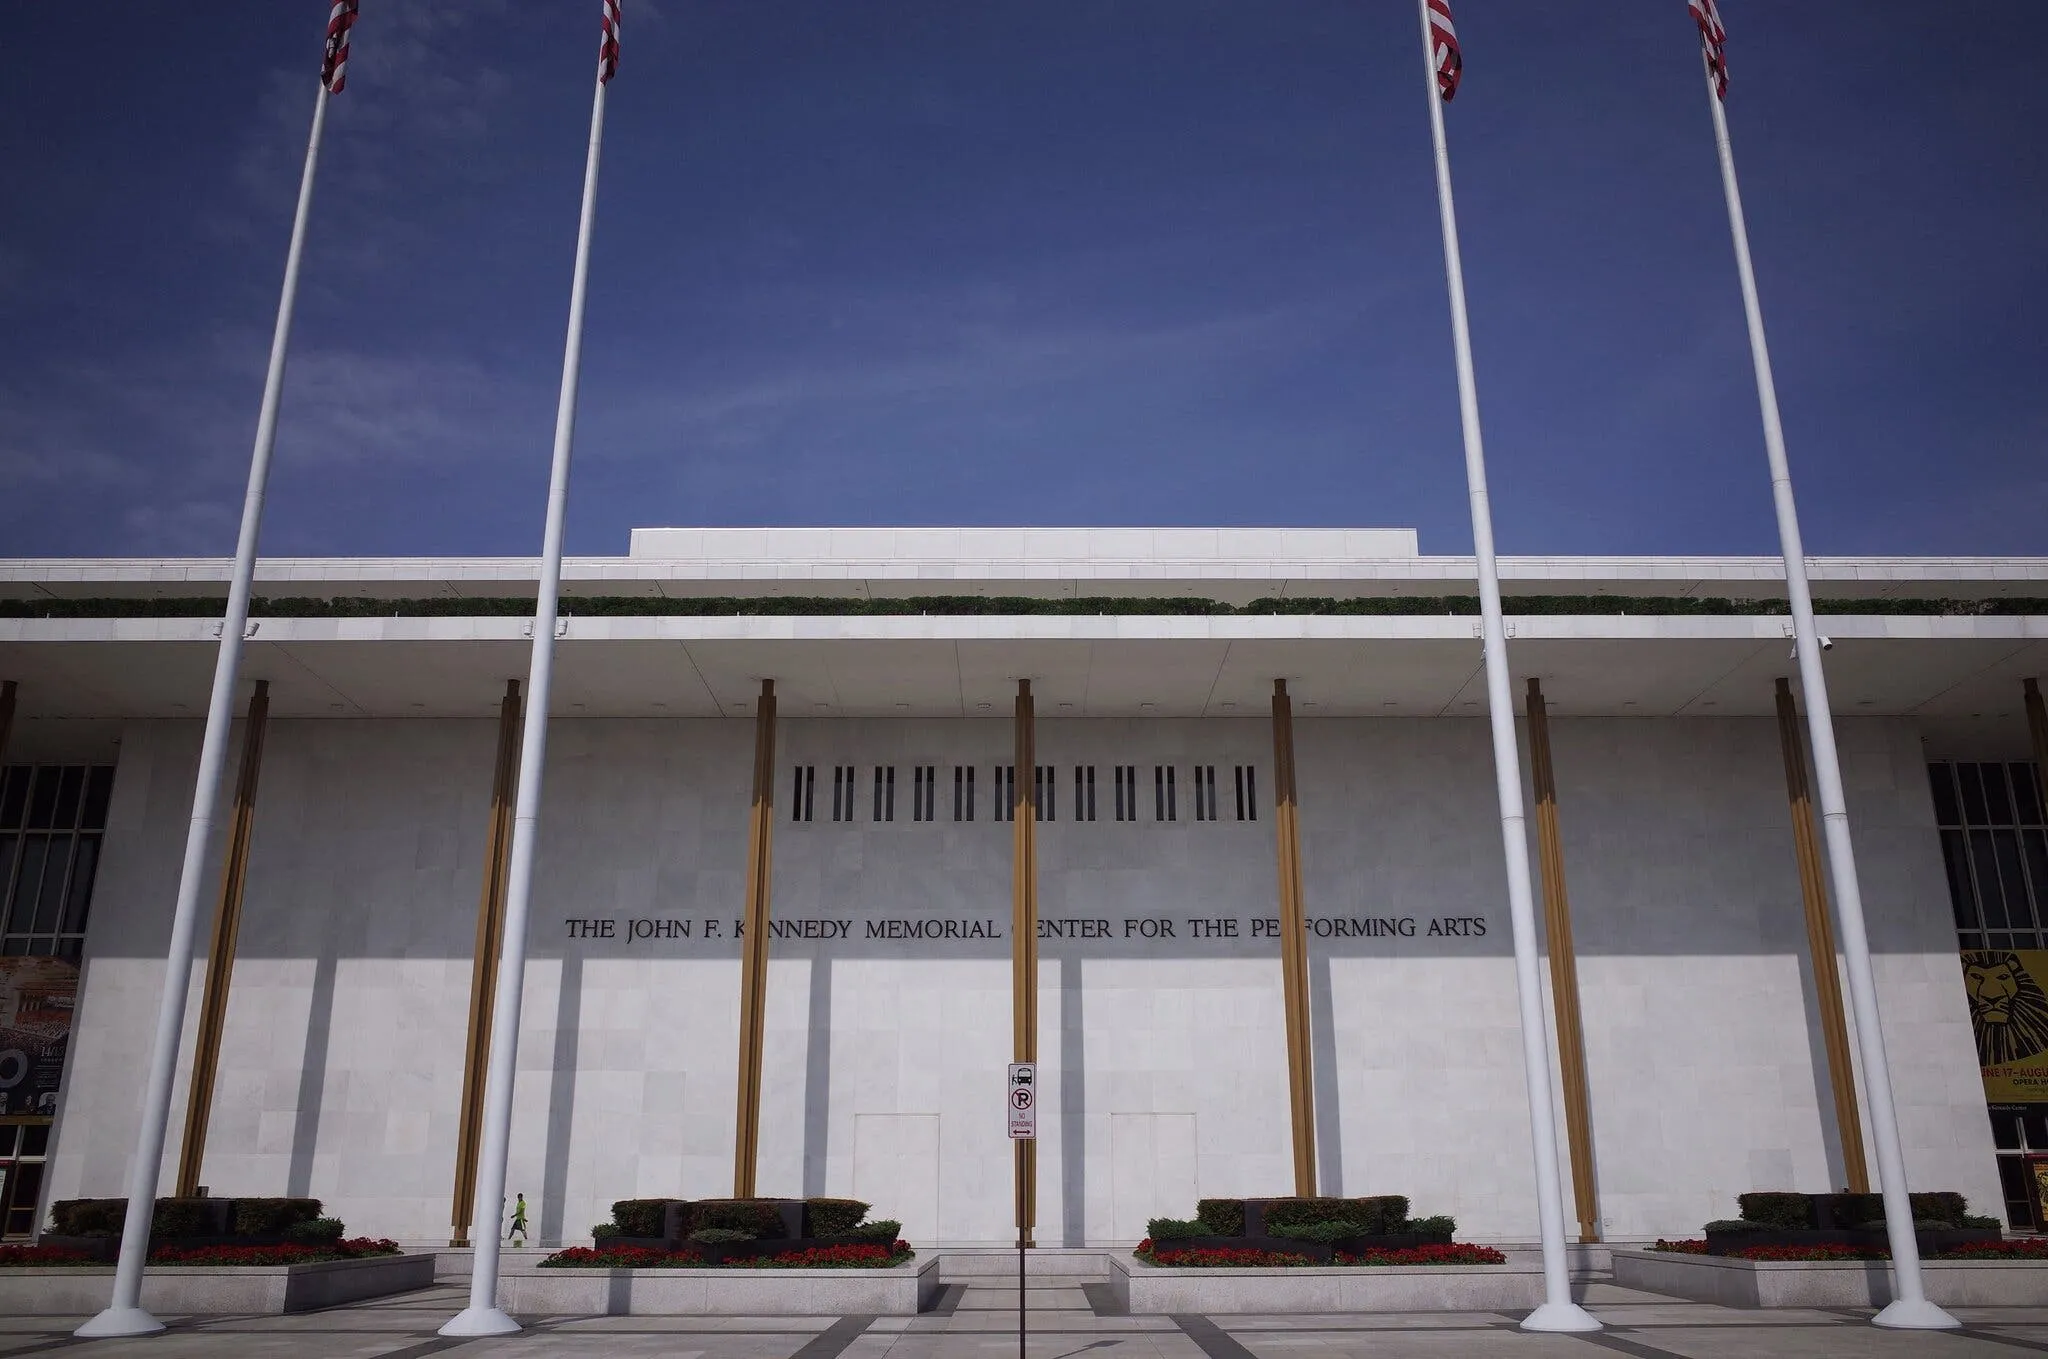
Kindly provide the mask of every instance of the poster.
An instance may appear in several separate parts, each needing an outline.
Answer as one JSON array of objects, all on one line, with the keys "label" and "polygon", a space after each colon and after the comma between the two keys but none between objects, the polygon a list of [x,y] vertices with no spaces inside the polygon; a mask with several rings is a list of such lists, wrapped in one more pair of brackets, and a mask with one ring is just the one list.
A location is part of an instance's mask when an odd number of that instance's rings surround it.
[{"label": "poster", "polygon": [[1987,1103],[2048,1103],[2048,993],[2041,980],[2048,977],[2048,951],[1970,950],[1960,955]]},{"label": "poster", "polygon": [[78,970],[75,965],[49,957],[0,957],[0,1115],[54,1116],[77,991]]}]

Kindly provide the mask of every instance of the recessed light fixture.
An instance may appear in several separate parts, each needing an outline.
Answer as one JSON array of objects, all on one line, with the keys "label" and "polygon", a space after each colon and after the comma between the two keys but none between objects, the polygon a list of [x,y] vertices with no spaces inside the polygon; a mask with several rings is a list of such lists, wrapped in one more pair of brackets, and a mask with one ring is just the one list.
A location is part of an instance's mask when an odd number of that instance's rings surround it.
[{"label": "recessed light fixture", "polygon": [[1073,709],[1075,705],[1071,702],[1062,702],[1058,705],[1061,710],[1069,710]]},{"label": "recessed light fixture", "polygon": [[813,704],[814,709],[819,710],[829,710],[832,706],[829,702],[823,701],[818,701]]},{"label": "recessed light fixture", "polygon": [[586,710],[587,705],[579,702],[571,705],[573,710],[580,711]]},{"label": "recessed light fixture", "polygon": [[1866,707],[1873,706],[1874,701],[1869,699],[1856,700],[1856,706]]},{"label": "recessed light fixture", "polygon": [[992,705],[988,702],[984,701],[976,704],[977,709],[983,711],[988,711]]},{"label": "recessed light fixture", "polygon": [[1141,711],[1148,712],[1152,712],[1156,710],[1156,703],[1145,702],[1140,704]]},{"label": "recessed light fixture", "polygon": [[665,709],[667,706],[665,702],[656,701],[652,703],[652,707],[659,709]]},{"label": "recessed light fixture", "polygon": [[1227,711],[1235,710],[1236,706],[1235,702],[1226,701],[1222,703],[1221,707]]},{"label": "recessed light fixture", "polygon": [[[415,709],[423,709],[426,705],[422,702],[415,701],[410,704],[411,707]],[[583,705],[574,705],[579,707]]]},{"label": "recessed light fixture", "polygon": [[1387,700],[1382,703],[1382,708],[1394,708],[1398,706],[1397,701]]},{"label": "recessed light fixture", "polygon": [[898,710],[909,710],[910,704],[906,702],[898,702],[893,705]]}]

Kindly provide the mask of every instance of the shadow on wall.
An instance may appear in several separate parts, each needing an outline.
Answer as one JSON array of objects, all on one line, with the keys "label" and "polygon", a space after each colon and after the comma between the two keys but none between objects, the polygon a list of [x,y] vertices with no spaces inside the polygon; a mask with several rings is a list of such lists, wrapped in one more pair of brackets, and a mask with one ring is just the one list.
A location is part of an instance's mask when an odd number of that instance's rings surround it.
[{"label": "shadow on wall", "polygon": [[1060,962],[1060,1060],[1061,1106],[1059,1142],[1062,1171],[1063,1245],[1075,1247],[1086,1245],[1085,1040],[1081,959],[1067,957]]},{"label": "shadow on wall", "polygon": [[1313,1050],[1313,1104],[1316,1123],[1317,1159],[1317,1184],[1321,1193],[1341,1198],[1345,1192],[1342,1133],[1336,1057],[1337,1046],[1329,958],[1324,954],[1310,959],[1310,1016]]},{"label": "shadow on wall", "polygon": [[802,1185],[805,1197],[825,1196],[827,1174],[832,1016],[831,993],[831,960],[823,956],[812,959],[809,970],[808,1038],[806,1056]]},{"label": "shadow on wall", "polygon": [[566,957],[562,961],[559,983],[548,1122],[537,1240],[543,1244],[559,1244],[564,1238],[567,1185],[581,1021],[582,958]]},{"label": "shadow on wall", "polygon": [[334,1003],[337,962],[332,956],[322,956],[317,960],[308,1008],[306,1036],[302,1058],[286,1194],[293,1197],[311,1197],[314,1161],[324,1097],[324,1087]]}]

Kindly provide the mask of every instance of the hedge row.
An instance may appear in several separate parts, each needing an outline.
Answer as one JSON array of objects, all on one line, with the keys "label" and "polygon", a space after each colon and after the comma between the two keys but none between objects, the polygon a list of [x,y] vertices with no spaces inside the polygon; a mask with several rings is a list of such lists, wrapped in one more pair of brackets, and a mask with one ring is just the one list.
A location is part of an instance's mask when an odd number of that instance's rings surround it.
[{"label": "hedge row", "polygon": [[[629,1237],[663,1237],[672,1205],[680,1209],[680,1235],[686,1236],[705,1231],[740,1233],[735,1239],[777,1238],[785,1234],[779,1205],[785,1201],[768,1199],[716,1199],[700,1200],[664,1199],[635,1199],[614,1202],[611,1219],[617,1235]],[[809,1237],[844,1235],[857,1231],[871,1205],[857,1200],[820,1197],[804,1199],[803,1235]]]},{"label": "hedge row", "polygon": [[[1348,1224],[1356,1235],[1379,1235],[1400,1232],[1408,1222],[1409,1199],[1399,1194],[1353,1198],[1284,1198],[1267,1201],[1261,1214],[1267,1235],[1286,1235],[1332,1223]],[[1197,1220],[1216,1236],[1237,1236],[1246,1233],[1246,1200],[1213,1198],[1198,1201]]]},{"label": "hedge row", "polygon": [[[916,596],[878,599],[821,597],[716,597],[692,598],[594,596],[562,598],[557,613],[577,617],[658,616],[715,617],[737,616],[1180,615],[1476,616],[1480,610],[1478,596],[1259,599],[1241,607],[1207,598]],[[535,611],[534,599],[513,597],[443,597],[410,599],[258,597],[251,601],[252,616],[282,618],[527,617]],[[1590,595],[1509,595],[1502,602],[1510,615],[1781,616],[1790,612],[1785,600]],[[0,599],[0,618],[219,618],[224,613],[225,599],[214,597],[157,598]],[[2048,599],[1823,599],[1814,600],[1816,613],[1832,615],[2048,616]]]},{"label": "hedge row", "polygon": [[[232,1235],[269,1236],[289,1234],[296,1226],[321,1220],[322,1201],[308,1198],[246,1198],[233,1200],[165,1197],[155,1200],[151,1229],[153,1237],[172,1238],[214,1235],[217,1224],[228,1226]],[[127,1205],[125,1198],[59,1200],[50,1206],[53,1234],[68,1236],[118,1236],[124,1229]]]},{"label": "hedge row", "polygon": [[[1878,1226],[1886,1220],[1882,1195],[1874,1193],[1839,1193],[1817,1194],[1773,1191],[1738,1194],[1741,1222],[1775,1230],[1854,1229]],[[1908,1194],[1914,1222],[1949,1227],[1964,1227],[1969,1214],[1965,1196],[1954,1192],[1926,1192]]]}]

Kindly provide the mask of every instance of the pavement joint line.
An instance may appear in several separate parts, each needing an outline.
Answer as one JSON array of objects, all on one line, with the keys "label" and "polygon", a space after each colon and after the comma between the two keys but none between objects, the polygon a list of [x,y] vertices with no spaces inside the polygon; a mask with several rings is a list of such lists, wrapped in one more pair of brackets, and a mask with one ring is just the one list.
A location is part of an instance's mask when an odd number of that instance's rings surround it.
[{"label": "pavement joint line", "polygon": [[1171,1314],[1171,1321],[1210,1359],[1258,1359],[1255,1355],[1207,1316],[1188,1314]]},{"label": "pavement joint line", "polygon": [[1593,1345],[1631,1356],[1635,1359],[1686,1359],[1678,1353],[1615,1334],[1611,1331],[1570,1333],[1574,1338]]},{"label": "pavement joint line", "polygon": [[2048,1344],[2013,1336],[2009,1336],[1967,1325],[1960,1328],[1941,1332],[1952,1337],[1981,1341],[2048,1354]]},{"label": "pavement joint line", "polygon": [[839,1318],[791,1355],[789,1359],[836,1359],[878,1319],[873,1315],[848,1315]]}]

